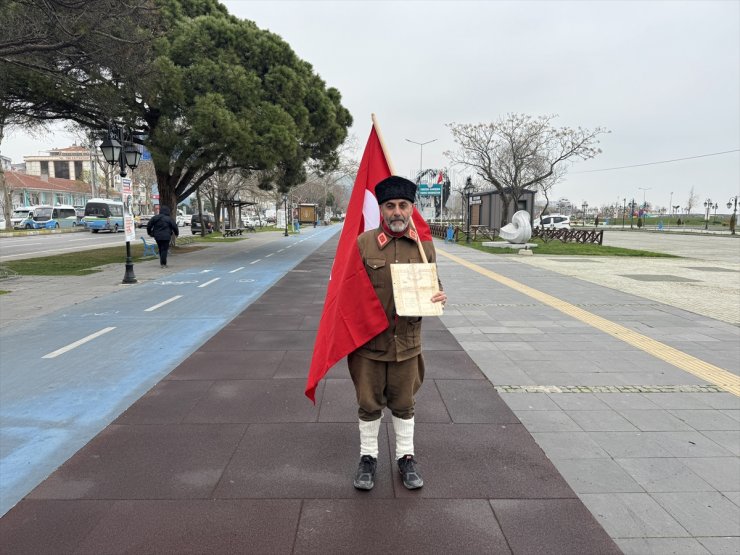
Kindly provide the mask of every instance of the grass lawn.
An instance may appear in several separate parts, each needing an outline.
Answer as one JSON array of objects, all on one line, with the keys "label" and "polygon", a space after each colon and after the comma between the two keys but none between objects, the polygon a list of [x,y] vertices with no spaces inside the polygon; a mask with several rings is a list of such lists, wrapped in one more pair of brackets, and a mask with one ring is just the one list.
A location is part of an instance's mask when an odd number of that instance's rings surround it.
[{"label": "grass lawn", "polygon": [[[125,245],[62,254],[45,257],[32,258],[7,262],[2,265],[22,275],[43,275],[47,276],[62,275],[86,275],[99,272],[99,267],[109,264],[125,262]],[[131,255],[134,263],[144,260],[151,260],[157,258],[152,256],[142,257],[143,249],[143,244],[139,241],[131,244]],[[182,247],[177,247],[169,252],[181,250],[187,251]]]},{"label": "grass lawn", "polygon": [[[529,242],[539,245],[533,249],[534,254],[558,255],[599,256],[624,256],[679,258],[675,256],[663,253],[606,246],[595,244],[565,243],[558,240],[552,240],[546,243],[537,238]],[[482,241],[477,241],[469,245],[473,248],[486,252],[496,254],[508,254],[517,253],[519,249],[483,247]]]}]

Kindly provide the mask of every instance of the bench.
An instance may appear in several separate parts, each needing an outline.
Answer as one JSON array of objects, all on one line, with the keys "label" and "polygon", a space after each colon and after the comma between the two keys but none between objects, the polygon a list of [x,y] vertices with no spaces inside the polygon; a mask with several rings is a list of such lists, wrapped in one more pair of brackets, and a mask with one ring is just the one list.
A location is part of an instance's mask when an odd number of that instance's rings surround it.
[{"label": "bench", "polygon": [[158,250],[156,244],[152,244],[148,243],[142,235],[141,239],[144,245],[144,250],[143,255],[144,257],[149,256],[158,256]]},{"label": "bench", "polygon": [[240,236],[242,235],[244,230],[241,228],[236,228],[232,229],[225,229],[223,232],[223,236],[226,237],[231,237]]}]

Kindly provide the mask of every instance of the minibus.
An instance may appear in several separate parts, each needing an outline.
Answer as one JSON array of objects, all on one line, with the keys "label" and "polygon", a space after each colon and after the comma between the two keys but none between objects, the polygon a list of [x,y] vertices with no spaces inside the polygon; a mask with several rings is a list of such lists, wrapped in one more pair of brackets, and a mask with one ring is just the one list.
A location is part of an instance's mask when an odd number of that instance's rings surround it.
[{"label": "minibus", "polygon": [[109,199],[99,198],[93,198],[86,203],[83,221],[84,225],[94,233],[96,233],[101,230],[107,230],[111,232],[124,231],[124,208],[122,202]]},{"label": "minibus", "polygon": [[11,224],[14,229],[35,229],[44,228],[49,220],[51,220],[52,212],[52,207],[47,205],[34,205],[32,206],[20,207],[13,210],[11,217]]}]

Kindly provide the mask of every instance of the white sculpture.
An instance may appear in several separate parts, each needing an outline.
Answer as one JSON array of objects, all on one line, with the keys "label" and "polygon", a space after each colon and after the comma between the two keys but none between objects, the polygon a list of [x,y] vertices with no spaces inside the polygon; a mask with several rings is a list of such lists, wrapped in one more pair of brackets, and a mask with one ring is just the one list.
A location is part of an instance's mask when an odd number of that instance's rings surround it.
[{"label": "white sculpture", "polygon": [[499,236],[510,243],[517,244],[525,243],[531,238],[532,232],[530,221],[530,214],[524,210],[519,210],[512,217],[512,222],[502,227],[499,232]]}]

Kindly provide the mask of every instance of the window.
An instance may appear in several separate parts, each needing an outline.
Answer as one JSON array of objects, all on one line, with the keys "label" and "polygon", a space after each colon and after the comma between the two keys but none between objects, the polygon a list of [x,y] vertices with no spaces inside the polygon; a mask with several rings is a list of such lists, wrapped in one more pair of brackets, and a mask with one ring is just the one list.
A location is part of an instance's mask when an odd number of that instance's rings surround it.
[{"label": "window", "polygon": [[69,170],[69,163],[65,161],[54,161],[54,169],[55,177],[57,178],[70,179]]},{"label": "window", "polygon": [[72,179],[81,180],[82,180],[83,174],[83,165],[82,161],[75,161],[74,164],[74,170],[75,174]]},{"label": "window", "polygon": [[48,161],[41,161],[40,164],[40,174],[43,175],[49,175],[49,168]]},{"label": "window", "polygon": [[63,194],[59,193],[56,193],[55,196],[55,204],[64,204],[65,202]]}]

